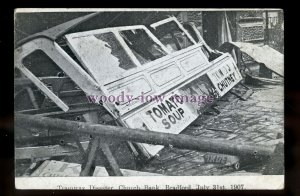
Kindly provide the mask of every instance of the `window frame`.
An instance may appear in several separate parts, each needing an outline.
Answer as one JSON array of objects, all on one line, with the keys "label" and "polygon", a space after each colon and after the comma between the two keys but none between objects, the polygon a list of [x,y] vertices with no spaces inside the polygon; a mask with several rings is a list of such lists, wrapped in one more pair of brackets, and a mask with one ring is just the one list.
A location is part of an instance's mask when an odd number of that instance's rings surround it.
[{"label": "window frame", "polygon": [[108,33],[110,32],[114,34],[115,37],[118,41],[121,46],[129,57],[132,62],[136,65],[136,68],[141,67],[145,66],[144,65],[150,63],[141,64],[137,57],[136,56],[127,44],[124,39],[121,35],[120,33],[121,31],[132,30],[141,29],[145,31],[150,38],[151,39],[162,48],[163,51],[167,53],[167,55],[171,54],[171,51],[166,48],[155,36],[150,30],[143,25],[135,25],[133,26],[115,27],[100,29],[82,32],[74,33],[66,35],[67,38],[70,39],[78,37],[89,36],[97,34],[101,34]]},{"label": "window frame", "polygon": [[174,22],[178,25],[179,29],[183,31],[191,42],[192,42],[193,45],[196,45],[197,43],[193,38],[183,26],[177,19],[175,16],[171,16],[173,17],[170,17],[166,19],[156,22],[151,24],[150,27],[155,31],[158,26],[161,26],[165,24],[170,22]]},{"label": "window frame", "polygon": [[47,38],[37,38],[25,43],[19,47],[15,49],[15,56],[14,67],[18,69],[24,75],[60,108],[65,112],[69,111],[69,106],[63,101],[42,81],[42,77],[38,77],[33,74],[23,63],[23,59],[37,50],[41,50],[48,57],[64,72],[87,94],[96,95],[100,93],[99,91],[100,87],[92,77],[65,52],[57,43]]}]

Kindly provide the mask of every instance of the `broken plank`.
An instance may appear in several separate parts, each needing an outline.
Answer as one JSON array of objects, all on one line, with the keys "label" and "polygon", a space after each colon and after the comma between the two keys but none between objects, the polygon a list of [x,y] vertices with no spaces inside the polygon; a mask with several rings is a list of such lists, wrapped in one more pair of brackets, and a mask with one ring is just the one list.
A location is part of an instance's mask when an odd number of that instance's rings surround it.
[{"label": "broken plank", "polygon": [[[67,82],[71,82],[72,80],[68,77],[49,76],[45,77],[37,77],[41,82],[48,83],[53,83],[55,81],[60,80],[64,82],[64,83]],[[17,86],[24,86],[33,87],[34,85],[34,84],[30,79],[26,78],[16,78],[18,79],[14,79],[14,85]]]},{"label": "broken plank", "polygon": [[29,159],[45,157],[65,156],[69,156],[76,155],[79,153],[77,148],[73,146],[65,146],[56,145],[52,146],[43,146],[31,147],[15,148],[15,159]]},{"label": "broken plank", "polygon": [[228,92],[234,95],[240,99],[241,100],[246,101],[246,99],[240,95],[232,91],[230,91]]},{"label": "broken plank", "polygon": [[[80,175],[81,169],[81,164],[75,163],[70,163],[61,161],[49,160],[45,160],[35,171],[34,170],[30,176],[39,177],[77,177]],[[128,169],[120,169],[124,175],[125,176],[161,176],[162,174],[146,172],[144,171],[140,171]],[[94,171],[93,174],[94,177],[108,177],[109,175],[104,166],[96,166]]]},{"label": "broken plank", "polygon": [[52,145],[58,144],[61,145],[69,143],[74,142],[74,140],[71,134],[63,134],[63,135],[45,136],[33,136],[27,137],[29,136],[23,137],[16,137],[15,140],[15,144],[17,147],[20,146],[24,147],[27,146],[32,146],[30,147],[37,145],[41,146]]},{"label": "broken plank", "polygon": [[252,176],[263,175],[261,173],[249,172],[248,172],[244,170],[240,171],[238,171],[225,174],[225,176]]},{"label": "broken plank", "polygon": [[234,133],[234,131],[225,129],[213,128],[206,128],[206,129],[214,131],[219,131],[223,132]]},{"label": "broken plank", "polygon": [[[71,156],[80,154],[81,153],[77,150],[79,149],[74,146],[77,144],[68,144],[64,146],[59,145],[47,146],[25,147],[15,148],[15,159],[31,159],[47,157],[66,156]],[[83,148],[86,150],[89,143],[90,142],[80,142]]]}]

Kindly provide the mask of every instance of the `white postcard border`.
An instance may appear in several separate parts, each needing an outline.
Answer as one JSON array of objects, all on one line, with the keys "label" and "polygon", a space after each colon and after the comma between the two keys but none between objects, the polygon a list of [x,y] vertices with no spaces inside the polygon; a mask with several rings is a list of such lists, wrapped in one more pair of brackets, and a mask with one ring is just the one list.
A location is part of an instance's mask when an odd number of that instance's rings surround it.
[{"label": "white postcard border", "polygon": [[122,177],[15,177],[15,185],[16,189],[39,189],[84,190],[224,190],[280,190],[284,189],[284,175],[263,175],[259,176],[144,176]]}]

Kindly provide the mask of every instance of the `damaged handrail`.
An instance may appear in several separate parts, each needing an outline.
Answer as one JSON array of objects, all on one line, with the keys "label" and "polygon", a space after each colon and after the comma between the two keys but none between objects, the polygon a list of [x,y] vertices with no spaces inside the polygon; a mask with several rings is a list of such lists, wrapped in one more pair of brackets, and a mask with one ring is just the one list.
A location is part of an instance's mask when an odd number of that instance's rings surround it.
[{"label": "damaged handrail", "polygon": [[258,157],[267,157],[272,155],[275,151],[276,146],[269,146],[247,143],[239,143],[238,141],[220,140],[192,136],[181,134],[174,134],[140,130],[136,129],[98,124],[94,124],[83,122],[79,122],[67,120],[57,119],[32,115],[19,114],[15,114],[15,125],[20,127],[24,126],[42,129],[54,129],[76,133],[86,133],[103,137],[119,140],[158,145],[171,146],[182,149],[186,149],[233,155],[241,156]]}]

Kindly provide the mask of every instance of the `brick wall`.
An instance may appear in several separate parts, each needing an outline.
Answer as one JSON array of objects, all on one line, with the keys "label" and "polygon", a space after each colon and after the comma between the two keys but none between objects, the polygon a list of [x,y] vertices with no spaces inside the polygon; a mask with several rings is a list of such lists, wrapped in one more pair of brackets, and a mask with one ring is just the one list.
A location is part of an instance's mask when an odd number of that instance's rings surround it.
[{"label": "brick wall", "polygon": [[246,42],[263,43],[265,38],[265,32],[264,23],[263,12],[261,11],[242,11],[236,13],[237,30],[236,39],[237,41]]},{"label": "brick wall", "polygon": [[177,18],[181,23],[186,22],[193,22],[198,26],[202,25],[202,12],[198,11],[187,11],[185,12],[180,12],[177,17]]}]

